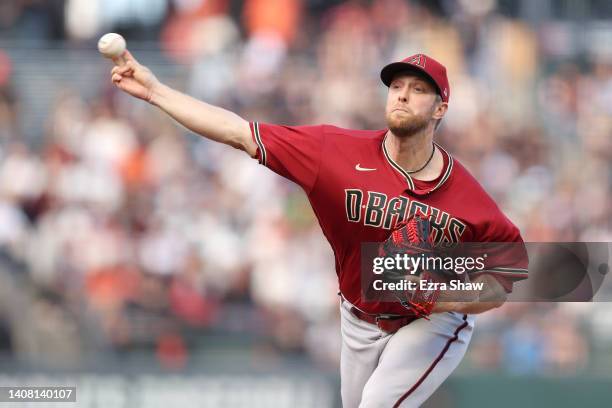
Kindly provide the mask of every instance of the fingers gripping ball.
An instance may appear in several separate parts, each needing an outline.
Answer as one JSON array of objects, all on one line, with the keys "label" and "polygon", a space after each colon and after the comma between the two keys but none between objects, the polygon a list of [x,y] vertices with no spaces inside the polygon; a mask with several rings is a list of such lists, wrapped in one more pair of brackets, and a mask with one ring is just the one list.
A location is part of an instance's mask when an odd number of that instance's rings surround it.
[{"label": "fingers gripping ball", "polygon": [[101,54],[106,58],[112,59],[117,65],[121,65],[125,64],[125,60],[123,56],[126,50],[126,42],[124,38],[119,34],[115,33],[107,33],[100,38],[98,42],[98,49]]}]

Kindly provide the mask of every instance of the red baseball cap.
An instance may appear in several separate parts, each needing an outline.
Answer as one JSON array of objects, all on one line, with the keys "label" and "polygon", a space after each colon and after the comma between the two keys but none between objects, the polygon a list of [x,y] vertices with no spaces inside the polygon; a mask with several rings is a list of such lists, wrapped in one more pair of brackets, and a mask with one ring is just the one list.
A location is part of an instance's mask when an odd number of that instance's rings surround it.
[{"label": "red baseball cap", "polygon": [[394,62],[387,65],[382,69],[380,75],[383,83],[388,87],[396,74],[407,71],[417,71],[424,74],[436,85],[439,94],[444,102],[448,102],[450,95],[450,88],[445,67],[434,59],[424,54],[415,54],[399,62]]}]

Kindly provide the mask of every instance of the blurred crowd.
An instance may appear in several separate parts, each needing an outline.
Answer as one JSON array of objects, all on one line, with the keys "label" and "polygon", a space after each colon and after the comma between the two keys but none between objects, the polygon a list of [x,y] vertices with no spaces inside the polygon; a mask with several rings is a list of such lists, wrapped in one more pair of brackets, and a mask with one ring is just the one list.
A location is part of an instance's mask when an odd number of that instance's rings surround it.
[{"label": "blurred crowd", "polygon": [[[46,127],[34,144],[20,133],[19,90],[12,86],[9,68],[0,71],[0,243],[3,259],[19,282],[27,282],[30,311],[18,310],[32,323],[38,346],[17,339],[18,324],[0,304],[0,343],[8,353],[31,355],[42,361],[80,363],[91,350],[152,350],[165,368],[181,369],[218,334],[251,339],[254,359],[288,354],[307,355],[323,367],[335,368],[339,354],[338,302],[333,257],[302,191],[237,151],[189,135],[160,112],[113,90],[107,77],[91,79],[102,84],[97,98],[85,99],[78,89],[64,88],[48,111]],[[287,124],[327,123],[354,128],[384,128],[383,104],[386,90],[377,76],[384,63],[421,51],[446,63],[451,81],[450,110],[436,136],[479,180],[521,230],[525,241],[612,241],[610,194],[612,182],[612,53],[582,52],[574,57],[559,56],[555,47],[566,34],[547,24],[534,25],[499,14],[493,1],[457,1],[450,16],[412,2],[396,0],[357,1],[323,6],[318,2],[257,0],[245,1],[237,16],[234,1],[149,1],[153,21],[162,56],[186,67],[184,75],[172,82],[194,96],[230,109],[250,120]],[[474,369],[503,370],[514,373],[573,374],[587,368],[595,355],[610,355],[612,311],[603,304],[510,304],[481,316],[466,363]],[[91,41],[108,22],[98,15],[97,25],[88,24],[85,1],[16,3],[63,4],[62,28],[56,38],[72,41]],[[24,30],[16,16],[11,24],[1,12],[5,29]],[[3,53],[0,66],[12,66]],[[116,24],[129,30],[131,25],[122,20]]]}]

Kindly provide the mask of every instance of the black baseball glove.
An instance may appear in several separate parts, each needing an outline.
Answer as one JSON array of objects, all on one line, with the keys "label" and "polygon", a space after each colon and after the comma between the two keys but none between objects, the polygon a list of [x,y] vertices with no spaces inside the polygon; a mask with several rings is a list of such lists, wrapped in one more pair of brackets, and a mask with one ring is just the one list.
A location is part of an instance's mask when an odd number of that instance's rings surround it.
[{"label": "black baseball glove", "polygon": [[419,317],[427,318],[431,313],[440,295],[440,291],[435,283],[443,282],[455,275],[453,271],[446,271],[440,268],[431,267],[437,262],[427,261],[440,255],[436,251],[432,237],[430,220],[425,216],[418,214],[397,225],[388,238],[379,246],[379,256],[386,257],[406,256],[415,260],[409,264],[420,266],[409,270],[398,268],[385,269],[382,275],[387,282],[397,282],[401,280],[413,281],[416,288],[412,290],[395,291],[394,295],[403,306]]}]

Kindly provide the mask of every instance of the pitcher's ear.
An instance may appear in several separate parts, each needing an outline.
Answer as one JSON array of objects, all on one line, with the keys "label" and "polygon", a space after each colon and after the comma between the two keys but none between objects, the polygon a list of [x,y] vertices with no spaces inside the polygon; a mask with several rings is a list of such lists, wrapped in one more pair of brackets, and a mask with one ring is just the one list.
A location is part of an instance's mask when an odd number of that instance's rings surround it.
[{"label": "pitcher's ear", "polygon": [[442,119],[445,115],[448,109],[448,103],[446,102],[442,102],[440,99],[440,101],[436,106],[434,110],[434,112],[432,116],[433,119]]}]

